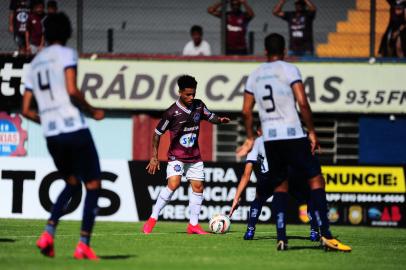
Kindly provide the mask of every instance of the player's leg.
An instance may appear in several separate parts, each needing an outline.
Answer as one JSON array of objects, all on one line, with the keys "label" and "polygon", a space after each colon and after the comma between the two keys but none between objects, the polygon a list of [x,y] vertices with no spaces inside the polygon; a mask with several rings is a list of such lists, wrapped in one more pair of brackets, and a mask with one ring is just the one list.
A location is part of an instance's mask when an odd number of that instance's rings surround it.
[{"label": "player's leg", "polygon": [[90,247],[90,240],[98,210],[98,200],[101,188],[101,170],[98,155],[91,135],[89,129],[84,129],[75,133],[75,135],[71,137],[72,141],[71,145],[76,154],[74,157],[74,171],[76,176],[84,182],[86,189],[86,194],[84,202],[80,239],[76,247],[74,254],[74,259],[82,259],[97,260],[98,258],[95,253]]},{"label": "player's leg", "polygon": [[272,211],[275,217],[275,221],[277,234],[277,250],[286,250],[288,241],[287,242],[286,229],[286,211],[288,200],[288,181],[286,180],[276,187],[273,194],[272,207]]},{"label": "player's leg", "polygon": [[172,161],[168,162],[167,169],[167,177],[168,185],[159,192],[158,198],[153,208],[150,218],[146,222],[143,227],[143,233],[147,234],[151,233],[157,222],[159,215],[161,211],[170,201],[173,195],[176,190],[180,185],[182,176],[184,171],[184,164],[179,161]]},{"label": "player's leg", "polygon": [[199,224],[199,216],[203,200],[204,180],[205,179],[204,174],[204,167],[203,162],[196,162],[198,163],[187,164],[187,168],[185,168],[186,172],[186,177],[190,182],[191,188],[192,186],[192,191],[189,195],[189,199],[190,219],[189,223],[187,227],[187,234],[209,234],[203,230]]},{"label": "player's leg", "polygon": [[65,213],[69,202],[75,193],[80,191],[81,185],[75,176],[73,176],[72,156],[71,149],[69,146],[69,140],[64,134],[47,138],[47,148],[53,159],[55,165],[59,173],[65,178],[66,185],[58,197],[54,205],[52,206],[51,215],[47,222],[45,229],[36,243],[42,254],[46,256],[53,257],[55,256],[54,247],[54,237],[59,220]]},{"label": "player's leg", "polygon": [[74,259],[82,259],[97,260],[98,258],[95,253],[90,247],[90,242],[95,220],[98,210],[98,200],[100,192],[101,186],[101,182],[99,179],[96,179],[85,182],[86,190],[86,195],[84,203],[84,208],[83,212],[82,223],[79,242],[74,253]]},{"label": "player's leg", "polygon": [[252,202],[250,206],[249,215],[247,225],[247,229],[244,235],[243,240],[252,240],[254,236],[257,222],[262,210],[262,207],[269,197],[272,195],[274,187],[272,187],[271,182],[269,178],[269,173],[263,174],[258,173],[257,178],[256,197]]}]

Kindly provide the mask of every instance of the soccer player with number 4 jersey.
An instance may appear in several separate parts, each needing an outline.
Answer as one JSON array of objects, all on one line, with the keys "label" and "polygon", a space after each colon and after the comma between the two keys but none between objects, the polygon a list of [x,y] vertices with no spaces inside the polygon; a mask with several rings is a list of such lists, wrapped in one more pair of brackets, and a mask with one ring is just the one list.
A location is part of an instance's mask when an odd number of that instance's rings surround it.
[{"label": "soccer player with number 4 jersey", "polygon": [[[286,208],[288,193],[288,169],[290,168],[299,173],[306,179],[310,188],[310,200],[321,234],[321,243],[328,249],[344,251],[351,251],[351,247],[343,244],[332,236],[329,225],[325,187],[325,181],[321,173],[321,168],[316,153],[320,148],[318,140],[313,123],[311,110],[304,89],[300,72],[295,65],[283,61],[286,50],[284,37],[276,33],[268,35],[265,39],[265,48],[268,60],[252,72],[247,81],[243,105],[243,116],[247,137],[238,154],[243,155],[250,151],[254,143],[253,118],[253,107],[257,103],[262,129],[267,159],[272,168],[270,172],[270,180],[279,185],[274,189],[273,208],[273,214],[277,219],[277,250],[287,250],[286,221]],[[303,130],[296,106],[296,101],[299,107],[303,121],[306,126],[308,134]]]},{"label": "soccer player with number 4 jersey", "polygon": [[[69,203],[75,194],[81,192],[82,188],[81,181],[85,184],[86,192],[80,238],[74,253],[74,258],[81,259],[97,260],[98,258],[95,253],[90,247],[90,239],[98,208],[97,204],[101,186],[101,174],[98,155],[91,135],[83,115],[81,111],[85,111],[96,120],[104,119],[104,111],[94,108],[86,102],[83,95],[77,88],[76,81],[77,53],[72,49],[65,46],[72,32],[69,18],[63,13],[50,14],[44,24],[45,30],[44,37],[49,45],[35,56],[24,78],[26,90],[23,96],[22,114],[31,120],[41,124],[46,140],[48,149],[54,161],[56,168],[66,182],[65,186],[52,208],[51,215],[42,234],[36,243],[42,254],[49,257],[55,257],[54,244],[54,239],[59,219],[66,213]],[[38,111],[30,108],[35,97],[38,107]]]},{"label": "soccer player with number 4 jersey", "polygon": [[200,153],[198,142],[200,127],[200,121],[205,120],[215,124],[229,123],[230,119],[226,117],[219,117],[208,110],[206,106],[201,100],[195,99],[197,83],[194,77],[188,75],[184,75],[179,78],[177,82],[179,87],[179,99],[165,111],[155,130],[153,137],[153,153],[147,168],[148,173],[153,174],[160,169],[160,164],[158,158],[158,149],[161,135],[168,131],[170,132],[170,146],[168,152],[168,164],[166,169],[168,185],[160,191],[157,201],[153,208],[151,216],[143,226],[143,232],[147,234],[151,233],[158,219],[159,214],[170,200],[176,189],[180,186],[182,175],[185,175],[192,188],[192,192],[189,195],[189,199],[190,221],[186,230],[188,234],[207,234],[198,223],[198,220],[203,199],[204,167]]}]

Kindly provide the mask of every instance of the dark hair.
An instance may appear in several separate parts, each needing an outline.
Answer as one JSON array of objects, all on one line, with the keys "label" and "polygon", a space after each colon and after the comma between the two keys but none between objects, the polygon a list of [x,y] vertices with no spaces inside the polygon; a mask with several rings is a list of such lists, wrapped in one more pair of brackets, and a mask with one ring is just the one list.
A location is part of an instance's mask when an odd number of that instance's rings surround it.
[{"label": "dark hair", "polygon": [[296,5],[306,6],[306,4],[304,0],[296,0],[295,2],[295,6]]},{"label": "dark hair", "polygon": [[191,34],[195,32],[197,32],[201,35],[203,35],[203,28],[201,26],[197,25],[193,25],[190,30],[190,34]]},{"label": "dark hair", "polygon": [[72,30],[71,24],[68,16],[65,13],[61,12],[60,13],[50,14],[47,17],[44,22],[44,32],[45,40],[50,44],[57,42],[61,42],[64,46],[68,40],[71,36]]},{"label": "dark hair", "polygon": [[45,6],[44,4],[44,0],[32,0],[31,3],[31,8],[33,8],[38,5],[42,5]]},{"label": "dark hair", "polygon": [[179,90],[183,90],[187,88],[191,88],[196,89],[197,85],[197,82],[194,77],[187,75],[182,75],[182,76],[178,78],[177,82],[179,89]]},{"label": "dark hair", "polygon": [[284,55],[285,45],[285,40],[283,36],[279,34],[275,33],[271,33],[273,34],[269,34],[265,39],[264,44],[268,55]]},{"label": "dark hair", "polygon": [[47,3],[47,8],[53,8],[57,9],[57,2],[53,0],[49,0]]}]

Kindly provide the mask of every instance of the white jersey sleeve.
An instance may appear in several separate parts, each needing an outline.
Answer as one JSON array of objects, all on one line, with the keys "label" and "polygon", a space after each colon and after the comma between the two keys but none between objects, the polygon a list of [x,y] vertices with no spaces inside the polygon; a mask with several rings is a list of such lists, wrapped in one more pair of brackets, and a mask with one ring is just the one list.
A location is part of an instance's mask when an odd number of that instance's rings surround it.
[{"label": "white jersey sleeve", "polygon": [[257,139],[255,139],[253,147],[249,153],[247,154],[246,161],[249,162],[254,162],[254,163],[258,161],[258,157],[260,145],[261,142],[258,137]]},{"label": "white jersey sleeve", "polygon": [[286,73],[286,77],[290,86],[291,86],[297,82],[302,82],[302,78],[301,74],[299,70],[296,66],[292,65],[285,65],[283,66],[284,68]]},{"label": "white jersey sleeve", "polygon": [[61,63],[63,67],[64,70],[70,67],[74,67],[75,68],[77,67],[78,57],[78,56],[76,51],[72,49],[67,49],[63,55],[61,55]]},{"label": "white jersey sleeve", "polygon": [[33,81],[31,75],[32,77],[31,65],[29,65],[27,69],[26,67],[25,73],[23,75],[22,82],[23,82],[25,86],[25,90],[31,91],[32,93],[33,89]]},{"label": "white jersey sleeve", "polygon": [[261,173],[265,173],[269,171],[269,167],[268,162],[266,156],[265,150],[263,137],[262,136],[255,139],[254,145],[252,149],[248,154],[246,160],[246,162],[250,162],[255,163],[259,162],[260,163],[260,167]]}]

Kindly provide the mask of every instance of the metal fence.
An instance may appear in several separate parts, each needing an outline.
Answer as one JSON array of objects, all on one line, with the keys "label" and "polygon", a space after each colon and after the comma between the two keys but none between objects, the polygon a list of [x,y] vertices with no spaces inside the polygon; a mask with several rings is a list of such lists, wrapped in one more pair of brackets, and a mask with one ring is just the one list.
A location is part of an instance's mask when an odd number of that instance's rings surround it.
[{"label": "metal fence", "polygon": [[[204,29],[204,39],[211,44],[213,55],[221,55],[221,20],[208,14],[207,8],[216,1],[186,0],[167,1],[157,0],[118,0],[114,1],[100,0],[59,0],[59,9],[65,12],[70,16],[74,29],[74,36],[69,45],[84,53],[104,53],[110,50],[114,53],[171,54],[180,55],[184,46],[190,39],[189,28],[195,24],[201,25]],[[379,42],[389,20],[389,9],[386,0],[311,0],[317,7],[316,18],[313,25],[314,32],[315,54],[320,57],[369,57],[371,48],[376,52]],[[273,8],[279,0],[246,0],[253,9],[256,17],[248,24],[248,30],[251,34],[253,46],[252,51],[253,55],[263,55],[263,37],[272,32],[278,32],[288,38],[288,27],[286,22],[276,17],[272,13]],[[12,36],[7,30],[7,24],[9,0],[2,0],[0,4],[0,11],[4,20],[0,27],[0,52],[5,53],[15,51],[15,45]],[[287,0],[283,10],[294,10],[294,0]],[[371,16],[377,20],[371,29]],[[375,12],[371,12],[371,1],[376,7]],[[375,41],[370,43],[371,31],[375,29],[372,34]],[[109,48],[109,35],[111,43]]]}]

